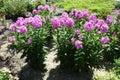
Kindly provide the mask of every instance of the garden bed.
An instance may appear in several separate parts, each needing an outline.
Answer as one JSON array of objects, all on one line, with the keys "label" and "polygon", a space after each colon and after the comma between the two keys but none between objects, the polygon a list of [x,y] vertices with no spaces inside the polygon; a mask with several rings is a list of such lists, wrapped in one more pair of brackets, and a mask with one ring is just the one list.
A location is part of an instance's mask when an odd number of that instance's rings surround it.
[{"label": "garden bed", "polygon": [[[0,69],[1,75],[6,75],[2,77],[9,77],[10,80],[103,80],[108,80],[112,79],[115,80],[120,79],[119,74],[119,65],[120,67],[119,60],[120,56],[119,54],[120,50],[119,37],[120,39],[119,18],[119,10],[115,10],[112,15],[107,15],[104,19],[100,19],[97,14],[91,14],[90,15],[89,10],[86,9],[81,11],[75,9],[68,13],[64,12],[61,13],[61,9],[55,7],[51,7],[48,5],[42,6],[44,5],[40,5],[35,9],[34,9],[30,17],[25,18],[21,17],[18,18],[16,22],[15,22],[10,26],[10,30],[9,31],[7,27],[3,26],[0,27],[0,47]],[[7,80],[9,79],[4,79]]]}]

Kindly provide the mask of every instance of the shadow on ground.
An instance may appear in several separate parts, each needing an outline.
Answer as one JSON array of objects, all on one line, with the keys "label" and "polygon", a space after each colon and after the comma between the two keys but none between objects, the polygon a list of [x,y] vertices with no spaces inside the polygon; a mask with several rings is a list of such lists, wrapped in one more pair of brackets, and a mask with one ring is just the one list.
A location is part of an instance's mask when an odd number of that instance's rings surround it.
[{"label": "shadow on ground", "polygon": [[72,71],[72,69],[70,70],[64,70],[62,69],[58,66],[57,68],[53,69],[49,72],[49,75],[47,79],[45,80],[92,80],[93,72],[86,72],[78,74]]},{"label": "shadow on ground", "polygon": [[28,65],[25,65],[19,73],[18,75],[19,79],[20,80],[43,80],[44,74],[45,73],[38,70],[35,70],[32,68],[27,64]]}]

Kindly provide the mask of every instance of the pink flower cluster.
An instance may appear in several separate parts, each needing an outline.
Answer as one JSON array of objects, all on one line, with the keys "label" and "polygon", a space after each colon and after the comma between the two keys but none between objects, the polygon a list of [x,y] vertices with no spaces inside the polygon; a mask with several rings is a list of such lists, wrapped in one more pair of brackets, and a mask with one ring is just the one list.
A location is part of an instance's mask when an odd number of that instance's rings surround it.
[{"label": "pink flower cluster", "polygon": [[36,10],[35,8],[32,12],[32,14],[38,14],[42,12],[43,11],[48,11],[52,12],[56,10],[56,7],[55,6],[51,7],[48,5],[42,6],[44,5],[39,5]]},{"label": "pink flower cluster", "polygon": [[27,24],[29,21],[29,20],[22,18],[24,17],[19,17],[16,22],[17,23],[12,24],[10,27],[11,32],[18,31],[16,32],[22,33],[26,33],[27,31]]},{"label": "pink flower cluster", "polygon": [[73,37],[71,38],[71,42],[74,44],[77,49],[79,49],[83,47],[83,42],[81,41],[84,37],[81,33],[80,35],[80,31],[81,30],[78,29],[74,30],[74,35],[75,35],[79,38],[77,40]]},{"label": "pink flower cluster", "polygon": [[42,26],[42,20],[40,16],[39,15],[35,15],[37,16],[34,16],[32,22],[31,23],[34,28],[41,28]]},{"label": "pink flower cluster", "polygon": [[102,45],[103,44],[107,44],[110,40],[108,36],[104,37],[102,37],[100,41]]},{"label": "pink flower cluster", "polygon": [[77,40],[75,42],[75,46],[78,50],[79,49],[83,47],[82,43],[83,44],[81,41]]},{"label": "pink flower cluster", "polygon": [[[42,26],[43,21],[42,20],[40,16],[39,15],[35,15],[37,16],[27,18],[19,17],[15,23],[10,26],[10,31],[13,32],[18,31],[16,32],[24,34],[28,32],[28,26],[31,25],[32,25],[33,28],[41,28]],[[15,40],[15,37],[11,36],[10,38],[9,36],[9,41],[12,42],[16,41]],[[29,44],[31,39],[28,41]]]},{"label": "pink flower cluster", "polygon": [[110,15],[108,15],[106,19],[107,24],[108,23],[112,23],[113,21],[113,17]]},{"label": "pink flower cluster", "polygon": [[39,5],[37,9],[38,9],[38,12],[41,12],[43,10],[48,10],[49,11],[50,10],[50,6],[48,5],[44,5],[46,6]]},{"label": "pink flower cluster", "polygon": [[37,7],[37,11],[35,8],[32,12],[34,14],[36,14],[41,12],[45,10],[46,11],[50,11],[50,6],[48,5],[42,6],[44,5],[40,5]]},{"label": "pink flower cluster", "polygon": [[[94,30],[95,29],[97,29],[99,33],[104,33],[108,32],[109,28],[109,27],[105,21],[100,19],[97,19],[97,16],[94,14],[93,14],[88,17],[88,21],[86,22],[85,22],[84,26],[84,30],[90,31],[90,32]],[[81,33],[80,35],[80,30],[79,29],[75,29],[74,32],[75,37],[77,34],[77,39],[73,37],[71,38],[71,42],[74,43],[76,48],[79,49],[83,47],[82,44],[84,43],[81,41],[84,37]],[[101,44],[107,44],[110,40],[108,36],[104,37],[103,36],[100,40]]]},{"label": "pink flower cluster", "polygon": [[67,15],[69,14],[65,12],[61,14],[63,15],[59,16],[61,17],[59,18],[56,17],[52,18],[52,25],[54,29],[59,28],[61,28],[63,26],[69,27],[73,27],[74,25],[74,20]]},{"label": "pink flower cluster", "polygon": [[10,31],[12,32],[16,31],[20,33],[26,33],[27,31],[27,27],[30,23],[34,28],[38,28],[42,27],[42,20],[40,16],[39,15],[35,15],[37,16],[27,18],[19,17],[15,23],[10,26]]},{"label": "pink flower cluster", "polygon": [[92,22],[88,21],[90,22],[85,22],[84,27],[85,30],[92,31],[94,30],[94,26]]},{"label": "pink flower cluster", "polygon": [[89,12],[88,9],[86,9],[82,11],[78,10],[72,10],[70,13],[70,15],[74,17],[74,18],[78,18],[79,19],[84,17],[88,17],[89,16]]},{"label": "pink flower cluster", "polygon": [[15,40],[15,38],[16,37],[13,36],[9,37],[9,41],[12,42],[16,41]]},{"label": "pink flower cluster", "polygon": [[85,22],[84,27],[85,30],[89,31],[93,31],[94,29],[98,29],[98,31],[102,31],[100,32],[104,33],[108,32],[109,28],[109,27],[105,21],[100,19],[97,19],[96,15],[95,14],[91,14],[93,15],[90,15],[88,19],[90,20],[87,22]]},{"label": "pink flower cluster", "polygon": [[96,22],[97,19],[96,14],[91,14],[88,19],[90,20],[88,21],[92,21]]}]

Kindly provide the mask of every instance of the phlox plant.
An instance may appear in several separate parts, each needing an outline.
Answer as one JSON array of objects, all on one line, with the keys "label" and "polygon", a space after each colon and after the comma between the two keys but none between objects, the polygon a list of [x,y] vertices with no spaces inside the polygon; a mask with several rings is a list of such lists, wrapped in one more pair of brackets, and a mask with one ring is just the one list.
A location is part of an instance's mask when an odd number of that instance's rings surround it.
[{"label": "phlox plant", "polygon": [[74,67],[72,66],[74,63],[74,58],[73,49],[75,53],[75,50],[73,46],[69,43],[69,39],[71,38],[73,29],[72,29],[74,25],[74,20],[67,15],[69,14],[65,12],[59,17],[53,17],[52,20],[52,25],[56,34],[55,40],[57,44],[58,53],[57,56],[58,54],[58,59],[59,59],[61,63],[61,67],[67,66],[66,67],[68,66],[68,68],[70,67]]},{"label": "phlox plant", "polygon": [[61,67],[67,68],[75,68],[73,69],[79,72],[83,71],[87,71],[92,68],[97,66],[100,61],[103,60],[104,56],[103,56],[106,49],[109,45],[110,46],[112,47],[109,49],[111,49],[115,46],[111,46],[112,45],[110,44],[115,45],[117,41],[117,38],[113,37],[112,36],[112,30],[111,30],[113,26],[108,25],[112,23],[112,19],[111,16],[108,16],[106,20],[98,19],[96,15],[97,14],[89,14],[89,11],[86,9],[82,11],[76,10],[72,10],[70,13],[70,14],[64,12],[59,18],[54,17],[52,20],[52,25],[55,30],[57,38],[56,40],[57,44],[58,52],[58,59],[59,59],[61,63]]},{"label": "phlox plant", "polygon": [[39,69],[43,70],[44,66],[43,62],[44,62],[46,52],[45,49],[46,41],[47,43],[46,39],[48,36],[48,31],[46,31],[44,23],[41,17],[42,16],[36,15],[33,17],[25,18],[19,17],[15,23],[10,26],[10,29],[11,33],[9,39],[8,37],[9,42],[13,43],[10,46],[16,50],[17,52],[21,51],[23,52],[21,57],[26,57],[26,62],[27,62],[35,69]]},{"label": "phlox plant", "polygon": [[47,53],[46,49],[46,45],[48,41],[48,39],[51,35],[52,34],[51,32],[51,28],[52,26],[50,24],[51,21],[50,21],[53,14],[54,11],[55,13],[55,8],[53,7],[48,6],[50,5],[44,5],[46,6],[39,5],[37,9],[35,9],[32,11],[33,17],[26,18],[20,17],[19,17],[15,23],[10,26],[10,29],[11,33],[8,39],[12,44],[9,46],[12,46],[17,52],[22,51],[23,53],[21,57],[26,57],[26,62],[27,62],[35,69],[45,70],[43,68],[45,67],[44,62],[46,53]]}]

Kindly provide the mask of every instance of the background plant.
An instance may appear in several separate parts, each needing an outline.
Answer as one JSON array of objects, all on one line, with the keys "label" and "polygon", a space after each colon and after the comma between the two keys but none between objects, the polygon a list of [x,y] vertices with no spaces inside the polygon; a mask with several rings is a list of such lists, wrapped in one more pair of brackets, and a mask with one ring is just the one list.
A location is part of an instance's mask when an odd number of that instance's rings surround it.
[{"label": "background plant", "polygon": [[64,0],[55,4],[56,5],[63,8],[63,11],[65,11],[69,12],[73,9],[83,10],[84,9],[89,9],[91,13],[96,13],[100,18],[104,18],[109,14],[111,14],[114,2],[114,0],[83,0],[85,1],[79,0]]},{"label": "background plant", "polygon": [[62,1],[64,0],[50,0],[51,3],[57,3]]},{"label": "background plant", "polygon": [[117,75],[120,75],[120,58],[114,60],[115,64],[115,67],[114,68]]},{"label": "background plant", "polygon": [[[5,14],[6,18],[11,19],[17,19],[19,16],[24,17],[25,17],[25,14],[27,10],[27,5],[29,2],[28,1],[30,0],[8,0],[4,2],[4,5],[6,13]],[[22,2],[22,3],[21,4],[21,2]]]},{"label": "background plant", "polygon": [[118,1],[115,2],[115,7],[116,9],[120,9],[120,2]]},{"label": "background plant", "polygon": [[7,72],[0,72],[0,80],[9,80],[9,76]]},{"label": "background plant", "polygon": [[32,10],[36,8],[40,5],[45,5],[45,2],[42,0],[35,0],[33,1],[29,0],[27,7],[27,11],[32,12]]},{"label": "background plant", "polygon": [[103,71],[104,73],[104,75],[95,74],[94,78],[92,79],[95,80],[119,80],[120,78],[118,75],[116,75],[114,70],[112,70],[108,72]]},{"label": "background plant", "polygon": [[42,0],[36,0],[34,1],[35,7],[36,8],[40,5],[45,5],[45,2]]},{"label": "background plant", "polygon": [[4,6],[3,2],[4,4],[3,0],[0,0],[0,20],[2,23],[3,24],[4,24],[5,18],[5,10]]}]

